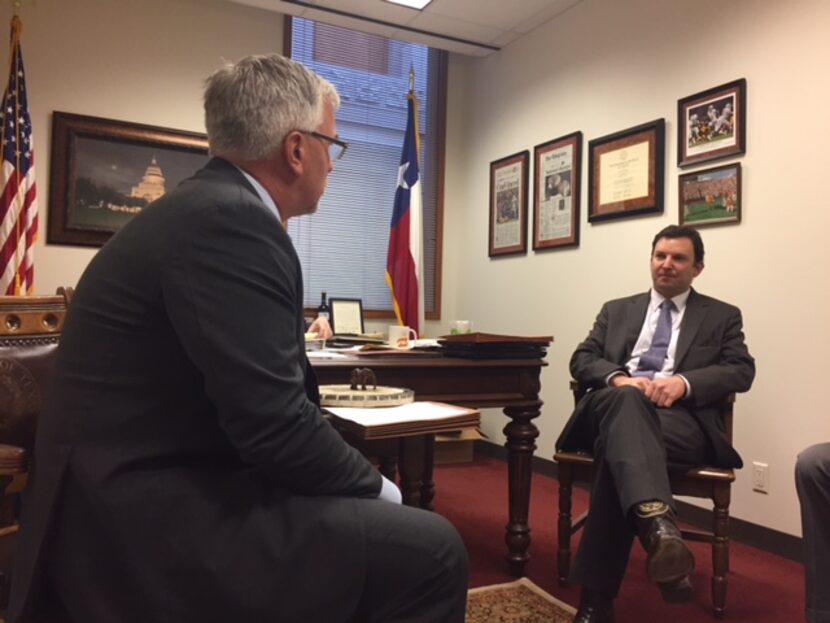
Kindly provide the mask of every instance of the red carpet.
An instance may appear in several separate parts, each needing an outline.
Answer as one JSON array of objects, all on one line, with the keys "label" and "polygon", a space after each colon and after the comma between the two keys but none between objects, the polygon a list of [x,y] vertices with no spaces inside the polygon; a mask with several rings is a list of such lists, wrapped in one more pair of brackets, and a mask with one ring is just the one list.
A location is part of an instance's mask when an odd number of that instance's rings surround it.
[{"label": "red carpet", "polygon": [[[435,508],[458,528],[467,546],[471,567],[470,587],[474,587],[511,581],[505,557],[504,527],[507,522],[507,466],[503,461],[479,457],[474,464],[437,467],[435,471],[436,491]],[[803,567],[799,564],[733,541],[730,545],[730,569],[725,620],[740,623],[796,623],[803,621],[804,587]],[[617,603],[617,617],[619,622],[638,621],[684,623],[711,623],[715,620],[712,613],[709,586],[711,575],[711,550],[708,544],[691,543],[698,565],[693,577],[696,595],[691,603],[672,605],[663,603],[657,590],[645,577],[643,551],[635,542],[628,569]],[[564,602],[575,604],[578,598],[578,588],[560,588],[556,579],[555,553],[556,549],[557,481],[534,474],[529,520],[531,528],[531,559],[526,568],[527,576],[539,586]],[[585,492],[578,490],[574,494],[573,512],[576,516],[586,509],[588,497]],[[578,543],[578,536],[572,543],[574,552]]]}]

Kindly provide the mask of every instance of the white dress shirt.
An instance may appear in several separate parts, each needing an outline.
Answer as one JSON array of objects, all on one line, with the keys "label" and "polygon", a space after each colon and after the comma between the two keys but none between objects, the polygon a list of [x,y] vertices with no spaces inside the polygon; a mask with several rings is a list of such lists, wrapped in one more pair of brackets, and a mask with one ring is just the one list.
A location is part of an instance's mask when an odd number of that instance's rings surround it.
[{"label": "white dress shirt", "polygon": [[[655,290],[651,289],[649,303],[643,324],[639,335],[626,366],[630,376],[637,368],[640,357],[650,348],[660,315],[660,306],[666,298]],[[672,331],[669,345],[662,369],[654,374],[654,379],[667,378],[674,375],[676,348],[690,290],[671,298],[676,308],[671,311],[672,321]],[[691,395],[691,387],[687,379],[682,375],[678,374],[686,386],[685,398]],[[609,374],[608,382],[620,372]]]}]

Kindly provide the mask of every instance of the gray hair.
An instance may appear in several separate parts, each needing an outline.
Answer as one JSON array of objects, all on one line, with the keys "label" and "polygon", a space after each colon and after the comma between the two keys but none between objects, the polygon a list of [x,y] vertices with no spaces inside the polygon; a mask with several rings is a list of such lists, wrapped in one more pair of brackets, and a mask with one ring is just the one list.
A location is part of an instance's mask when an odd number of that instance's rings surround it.
[{"label": "gray hair", "polygon": [[340,103],[339,95],[331,83],[302,65],[277,54],[248,56],[235,63],[229,63],[212,74],[206,81],[204,96],[205,120],[210,150],[213,155],[233,157],[249,160],[260,160],[267,157],[280,147],[286,135],[293,130],[314,130],[323,122],[324,104],[328,103],[336,110]]}]

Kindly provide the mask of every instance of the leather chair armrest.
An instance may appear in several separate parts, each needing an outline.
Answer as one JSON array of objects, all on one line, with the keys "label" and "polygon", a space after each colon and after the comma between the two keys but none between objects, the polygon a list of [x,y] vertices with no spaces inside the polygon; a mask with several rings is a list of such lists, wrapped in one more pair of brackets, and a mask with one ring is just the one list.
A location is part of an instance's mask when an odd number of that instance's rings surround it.
[{"label": "leather chair armrest", "polygon": [[17,446],[0,444],[0,475],[13,475],[25,473],[28,468],[28,456],[26,450]]}]

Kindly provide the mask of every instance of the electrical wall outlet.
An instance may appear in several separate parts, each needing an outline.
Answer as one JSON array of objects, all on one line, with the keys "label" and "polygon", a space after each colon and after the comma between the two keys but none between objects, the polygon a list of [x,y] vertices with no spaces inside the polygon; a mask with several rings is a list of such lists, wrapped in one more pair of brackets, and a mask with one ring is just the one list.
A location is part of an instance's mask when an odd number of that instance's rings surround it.
[{"label": "electrical wall outlet", "polygon": [[769,464],[756,461],[752,463],[752,487],[754,491],[762,493],[769,493]]}]

